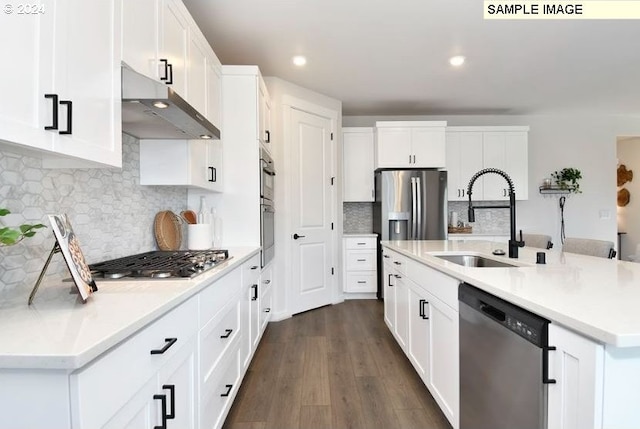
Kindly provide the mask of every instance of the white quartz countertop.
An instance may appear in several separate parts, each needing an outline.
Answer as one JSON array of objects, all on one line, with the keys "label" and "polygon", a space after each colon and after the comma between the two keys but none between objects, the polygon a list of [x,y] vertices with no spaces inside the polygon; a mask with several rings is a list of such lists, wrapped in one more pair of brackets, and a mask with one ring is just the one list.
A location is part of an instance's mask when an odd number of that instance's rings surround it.
[{"label": "white quartz countertop", "polygon": [[229,248],[230,259],[216,267],[192,279],[134,280],[96,280],[98,291],[91,295],[85,304],[81,303],[76,296],[69,293],[72,283],[56,284],[52,285],[43,283],[31,306],[27,306],[27,296],[19,301],[0,302],[0,369],[15,368],[32,368],[73,370],[79,368],[197,293],[207,286],[259,252],[259,247]]},{"label": "white quartz countertop", "polygon": [[343,237],[347,238],[350,237],[377,237],[377,234],[373,233],[343,233]]},{"label": "white quartz countertop", "polygon": [[[619,347],[640,347],[640,263],[607,259],[562,252],[558,250],[546,250],[527,247],[519,249],[519,259],[511,259],[506,256],[493,256],[492,251],[497,248],[507,251],[507,244],[485,241],[383,241],[382,245],[451,276],[466,282],[550,320],[603,343]],[[461,266],[434,256],[436,254],[472,253],[518,265],[518,268],[477,268]],[[546,253],[546,265],[536,265],[536,254],[539,250]]]}]

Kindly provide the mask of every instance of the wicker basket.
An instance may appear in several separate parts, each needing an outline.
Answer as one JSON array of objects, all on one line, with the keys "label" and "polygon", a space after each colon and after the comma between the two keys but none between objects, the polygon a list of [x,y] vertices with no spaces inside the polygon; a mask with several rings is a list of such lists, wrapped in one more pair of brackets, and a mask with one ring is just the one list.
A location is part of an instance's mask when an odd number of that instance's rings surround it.
[{"label": "wicker basket", "polygon": [[160,250],[167,251],[172,251],[180,249],[182,240],[181,226],[179,218],[172,211],[162,211],[156,214],[154,222],[154,231],[157,245]]}]

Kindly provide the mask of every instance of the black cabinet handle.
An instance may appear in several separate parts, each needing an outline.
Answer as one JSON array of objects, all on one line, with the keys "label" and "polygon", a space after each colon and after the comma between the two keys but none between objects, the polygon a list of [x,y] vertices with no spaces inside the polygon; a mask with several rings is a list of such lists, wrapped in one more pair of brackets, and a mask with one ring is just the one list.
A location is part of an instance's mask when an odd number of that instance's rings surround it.
[{"label": "black cabinet handle", "polygon": [[169,85],[173,83],[173,79],[172,66],[168,61],[167,59],[160,59],[160,62],[163,63],[164,67],[164,76],[160,76],[160,80],[165,81],[166,84]]},{"label": "black cabinet handle", "polygon": [[357,259],[357,262],[364,262],[367,260],[365,259]]},{"label": "black cabinet handle", "polygon": [[270,143],[270,131],[268,130],[265,131],[266,137],[265,143],[266,141],[266,143]]},{"label": "black cabinet handle", "polygon": [[307,236],[301,235],[296,234],[298,233],[294,233],[293,236],[294,240],[298,240],[297,239],[306,237]]},{"label": "black cabinet handle", "polygon": [[216,182],[217,180],[217,172],[215,167],[208,167],[210,175],[210,176],[208,180],[210,182]]},{"label": "black cabinet handle", "polygon": [[383,258],[390,258],[390,256],[388,255],[383,255]]},{"label": "black cabinet handle", "polygon": [[152,396],[154,400],[159,400],[161,401],[162,417],[162,422],[160,426],[154,426],[154,429],[167,429],[167,420],[166,407],[167,403],[166,399],[166,395],[161,395],[157,394]]},{"label": "black cabinet handle", "polygon": [[225,329],[225,334],[220,336],[220,338],[224,339],[229,338],[231,334],[234,331],[231,329]]},{"label": "black cabinet handle", "polygon": [[394,275],[396,279],[401,279],[402,277],[400,275],[396,274]]},{"label": "black cabinet handle", "polygon": [[357,245],[366,245],[366,243],[364,242],[358,242]]},{"label": "black cabinet handle", "polygon": [[253,270],[255,270],[259,267],[255,265],[253,267],[252,265],[250,269]]},{"label": "black cabinet handle", "polygon": [[61,105],[66,105],[67,107],[67,125],[66,130],[62,131],[59,131],[59,134],[64,135],[68,135],[72,134],[72,101],[66,100],[62,100],[58,103]]},{"label": "black cabinet handle", "polygon": [[557,347],[553,346],[545,346],[542,351],[543,355],[543,363],[542,361],[543,369],[543,378],[542,382],[545,384],[556,384],[556,379],[550,379],[548,375],[549,367],[549,351],[555,351]]},{"label": "black cabinet handle", "polygon": [[166,82],[167,85],[169,85],[173,84],[173,73],[172,64],[169,63],[167,67],[168,67],[168,78]]},{"label": "black cabinet handle", "polygon": [[257,284],[253,284],[251,287],[252,290],[253,288],[253,296],[252,294],[251,300],[253,301],[257,300],[258,296],[258,286]]},{"label": "black cabinet handle", "polygon": [[166,343],[163,348],[159,349],[151,350],[150,354],[154,355],[157,354],[164,354],[171,346],[177,342],[177,338],[165,338]]},{"label": "black cabinet handle", "polygon": [[394,264],[399,265],[401,265],[401,262],[395,261],[394,260]]},{"label": "black cabinet handle", "polygon": [[219,396],[223,397],[227,397],[229,396],[231,391],[233,387],[233,385],[229,384],[225,385],[225,386],[227,389],[227,391]]},{"label": "black cabinet handle", "polygon": [[175,419],[175,385],[163,385],[162,388],[164,390],[169,390],[170,394],[170,411],[166,416],[167,419]]},{"label": "black cabinet handle", "polygon": [[268,285],[269,284],[271,283],[271,280],[269,279],[265,279],[263,283]]},{"label": "black cabinet handle", "polygon": [[266,308],[264,311],[265,313],[269,313],[271,310],[271,308]]},{"label": "black cabinet handle", "polygon": [[368,282],[364,281],[357,281],[358,284],[365,284]]},{"label": "black cabinet handle", "polygon": [[52,125],[43,127],[46,130],[57,130],[58,128],[58,95],[56,94],[46,94],[43,96],[47,99],[52,99]]},{"label": "black cabinet handle", "polygon": [[388,286],[390,287],[394,286],[391,282],[391,280],[393,276],[393,274],[388,274]]},{"label": "black cabinet handle", "polygon": [[423,299],[420,299],[419,302],[419,316],[424,319],[427,320],[430,318],[426,316],[425,305],[426,304],[429,302]]}]

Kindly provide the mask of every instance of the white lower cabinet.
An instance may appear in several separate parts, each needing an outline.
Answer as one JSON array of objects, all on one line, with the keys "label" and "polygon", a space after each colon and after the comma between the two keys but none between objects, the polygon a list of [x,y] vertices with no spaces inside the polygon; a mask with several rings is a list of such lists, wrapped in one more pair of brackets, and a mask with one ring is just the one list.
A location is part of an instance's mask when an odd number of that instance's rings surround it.
[{"label": "white lower cabinet", "polygon": [[603,394],[604,372],[603,368],[604,356],[604,347],[580,335],[574,333],[555,324],[551,323],[549,327],[549,344],[557,349],[549,351],[549,377],[557,382],[548,385],[548,429],[590,429],[603,427]]},{"label": "white lower cabinet", "polygon": [[241,328],[244,333],[240,350],[243,370],[248,367],[259,338],[260,314],[259,300],[260,298],[260,259],[258,254],[244,265],[242,271],[241,304]]},{"label": "white lower cabinet", "polygon": [[407,354],[414,367],[425,384],[428,382],[430,374],[430,347],[431,341],[430,303],[432,300],[429,294],[425,291],[420,290],[413,282],[410,281],[409,294],[409,322],[408,345]]},{"label": "white lower cabinet", "polygon": [[377,241],[376,236],[370,234],[356,235],[348,234],[343,239],[344,270],[343,277],[343,289],[346,294],[361,293],[366,293],[370,294],[377,292],[377,262],[376,255]]}]

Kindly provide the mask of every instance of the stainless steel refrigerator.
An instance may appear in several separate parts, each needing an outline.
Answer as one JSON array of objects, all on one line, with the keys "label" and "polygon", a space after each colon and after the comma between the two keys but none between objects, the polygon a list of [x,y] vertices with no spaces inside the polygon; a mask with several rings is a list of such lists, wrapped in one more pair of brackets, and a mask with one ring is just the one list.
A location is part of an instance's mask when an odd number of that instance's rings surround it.
[{"label": "stainless steel refrigerator", "polygon": [[[375,200],[373,208],[373,232],[378,234],[378,240],[445,240],[447,232],[447,172],[431,169],[419,170],[376,170],[375,175]],[[378,242],[378,298],[383,298],[383,270],[381,248]]]}]

